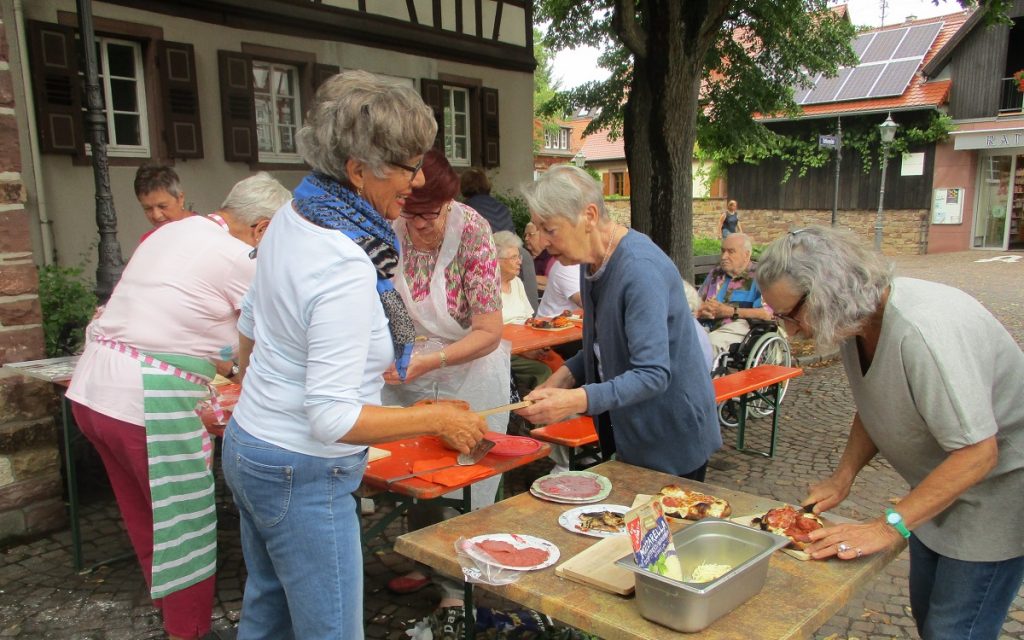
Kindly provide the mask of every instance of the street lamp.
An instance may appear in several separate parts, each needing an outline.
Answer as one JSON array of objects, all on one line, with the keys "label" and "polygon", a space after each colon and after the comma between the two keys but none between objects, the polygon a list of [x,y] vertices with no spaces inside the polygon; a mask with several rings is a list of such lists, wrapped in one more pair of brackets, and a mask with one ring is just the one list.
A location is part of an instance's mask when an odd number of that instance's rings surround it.
[{"label": "street lamp", "polygon": [[578,168],[583,169],[585,165],[586,161],[586,157],[580,149],[575,155],[572,159],[572,163]]},{"label": "street lamp", "polygon": [[893,140],[898,126],[892,119],[890,113],[884,122],[879,125],[879,131],[882,144],[882,158],[881,177],[879,201],[875,224],[874,246],[876,251],[881,252],[883,221],[883,207],[886,178],[886,172],[888,160],[888,150],[889,146]]}]

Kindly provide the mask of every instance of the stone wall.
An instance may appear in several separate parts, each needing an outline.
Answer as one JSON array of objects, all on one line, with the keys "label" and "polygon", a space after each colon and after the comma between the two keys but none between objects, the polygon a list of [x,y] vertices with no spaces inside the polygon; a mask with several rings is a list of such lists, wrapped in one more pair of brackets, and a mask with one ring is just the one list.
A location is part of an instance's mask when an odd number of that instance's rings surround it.
[{"label": "stone wall", "polygon": [[[62,497],[62,483],[57,431],[54,418],[59,411],[52,384],[28,379],[0,368],[0,542],[16,536],[33,535],[65,526],[67,517]],[[38,289],[38,273],[34,263],[29,228],[31,222],[25,209],[26,193],[23,183],[19,140],[5,26],[0,21],[0,364],[43,358],[45,353]]]},{"label": "stone wall", "polygon": [[[809,210],[778,211],[760,210],[746,210],[740,209],[740,218],[744,231],[752,236],[755,243],[768,243],[791,229],[812,224],[831,225],[831,211]],[[914,255],[926,253],[928,210],[884,210],[883,253],[890,255]],[[718,224],[721,213],[725,208],[727,198],[693,199],[694,235],[704,237],[718,237]],[[867,244],[873,244],[876,210],[838,211],[837,225],[854,230]],[[629,223],[630,204],[628,200],[605,201],[606,206],[613,218],[625,224]]]}]

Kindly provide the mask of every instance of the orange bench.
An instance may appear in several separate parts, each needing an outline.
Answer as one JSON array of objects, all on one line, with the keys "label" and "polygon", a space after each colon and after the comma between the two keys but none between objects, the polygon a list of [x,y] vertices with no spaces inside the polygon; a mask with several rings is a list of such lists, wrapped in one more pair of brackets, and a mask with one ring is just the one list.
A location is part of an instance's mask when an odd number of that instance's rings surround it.
[{"label": "orange bench", "polygon": [[[713,379],[713,384],[717,403],[735,399],[739,399],[737,450],[773,457],[776,445],[779,401],[779,393],[783,383],[802,374],[803,370],[799,368],[774,365],[762,365]],[[773,408],[770,450],[767,452],[744,448],[747,400],[752,396],[766,402]]]},{"label": "orange bench", "polygon": [[580,416],[575,418],[533,429],[529,432],[534,439],[557,445],[568,447],[570,451],[570,470],[577,470],[580,458],[595,455],[600,460],[599,447],[595,446],[598,442],[598,435],[592,418],[588,416]]}]

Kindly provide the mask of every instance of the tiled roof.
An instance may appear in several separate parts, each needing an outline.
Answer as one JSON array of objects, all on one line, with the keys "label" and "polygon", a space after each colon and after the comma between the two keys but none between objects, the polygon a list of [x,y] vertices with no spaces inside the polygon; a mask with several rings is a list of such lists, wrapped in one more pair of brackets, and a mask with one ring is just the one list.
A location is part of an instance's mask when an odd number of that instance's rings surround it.
[{"label": "tiled roof", "polygon": [[[806,105],[802,107],[803,113],[801,117],[819,117],[827,115],[890,110],[909,110],[917,108],[936,108],[947,101],[951,84],[950,80],[927,82],[921,71],[965,23],[971,14],[968,10],[956,13],[924,19],[910,21],[869,30],[863,33],[887,31],[912,25],[918,25],[939,22],[943,25],[907,87],[902,95],[857,100]],[[758,118],[764,120],[771,120],[776,118]],[[779,119],[791,119],[785,117]]]},{"label": "tiled roof", "polygon": [[595,133],[585,138],[582,151],[587,161],[595,161],[625,159],[624,142],[621,133],[615,141],[608,140],[608,135],[609,131],[606,129]]}]

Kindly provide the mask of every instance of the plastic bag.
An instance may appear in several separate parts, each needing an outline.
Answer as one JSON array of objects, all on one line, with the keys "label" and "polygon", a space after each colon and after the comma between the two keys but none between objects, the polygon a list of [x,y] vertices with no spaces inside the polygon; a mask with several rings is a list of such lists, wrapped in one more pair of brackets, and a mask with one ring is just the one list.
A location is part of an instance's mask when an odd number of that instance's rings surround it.
[{"label": "plastic bag", "polygon": [[513,583],[520,579],[523,572],[494,565],[477,559],[469,554],[466,549],[470,543],[463,537],[459,537],[454,544],[458,561],[462,569],[466,582],[484,584],[495,586],[499,586]]}]

